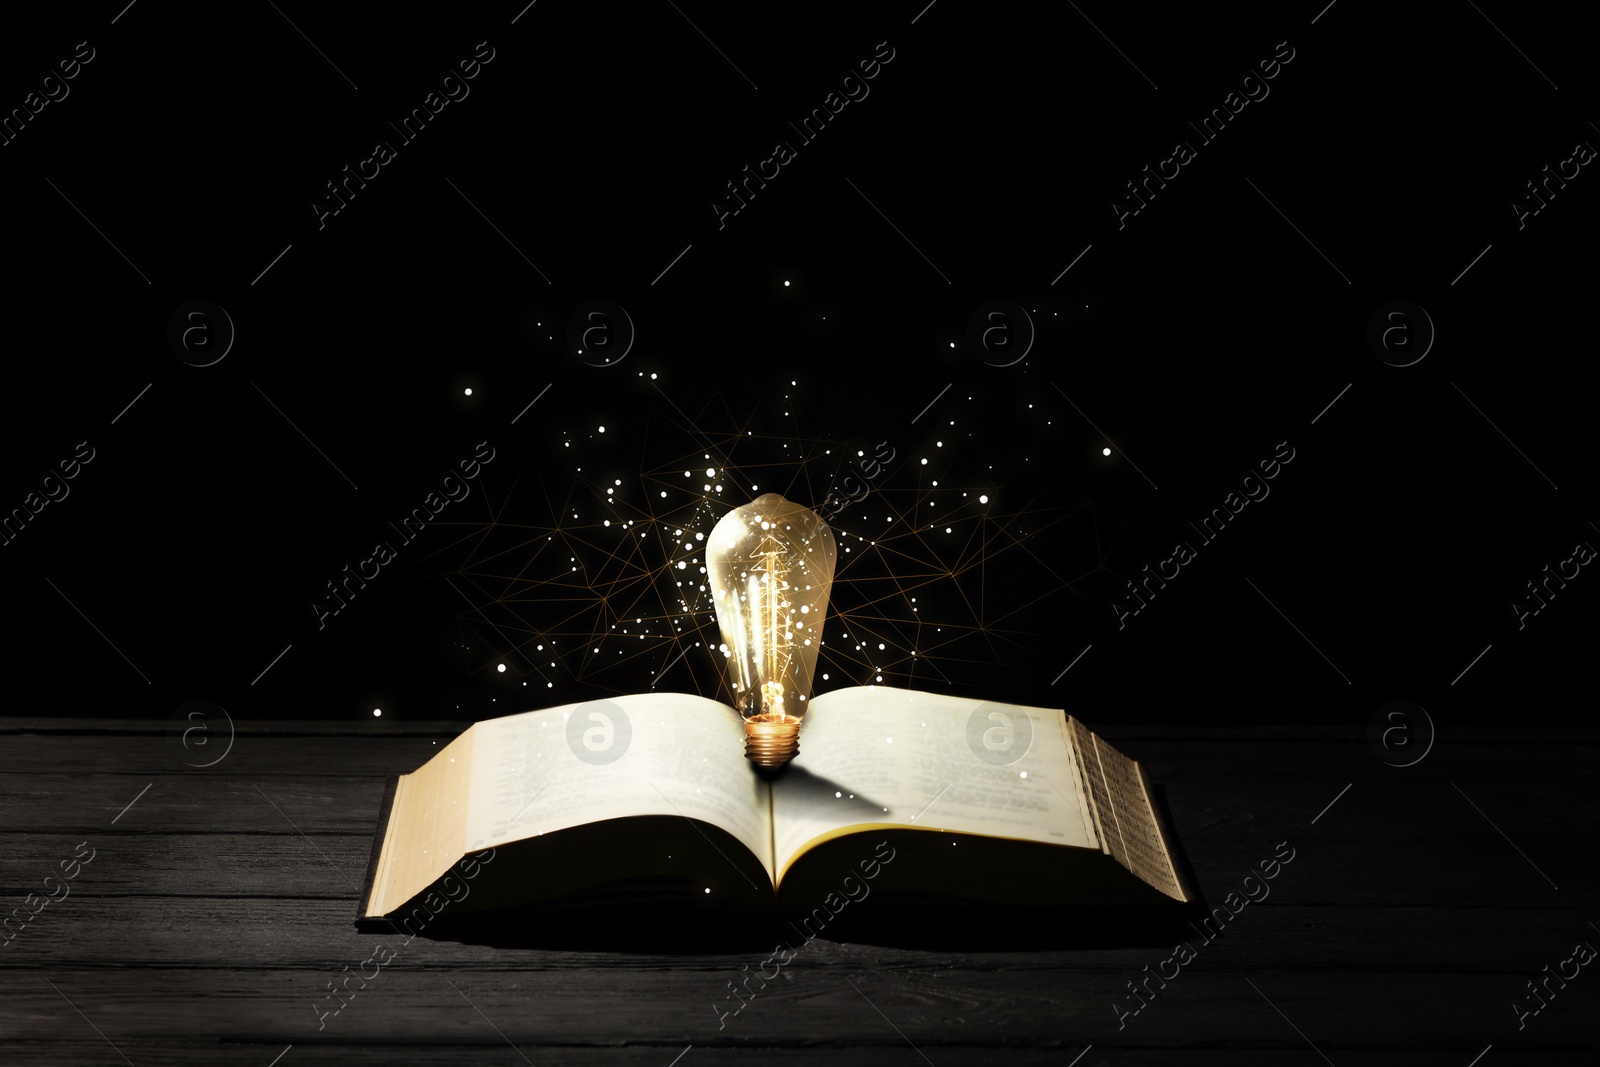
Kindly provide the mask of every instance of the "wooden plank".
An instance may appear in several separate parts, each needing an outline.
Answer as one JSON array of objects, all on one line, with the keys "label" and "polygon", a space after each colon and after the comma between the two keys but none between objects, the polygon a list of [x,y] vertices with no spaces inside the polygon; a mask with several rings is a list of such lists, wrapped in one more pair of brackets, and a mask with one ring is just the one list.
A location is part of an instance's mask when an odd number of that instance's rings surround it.
[{"label": "wooden plank", "polygon": [[[516,1046],[528,1062],[544,1067],[729,1067],[757,1062],[779,1067],[883,1067],[887,1064],[924,1065],[912,1045],[852,1047],[818,1038],[802,1048],[688,1045],[570,1046],[525,1042]],[[1087,1049],[1063,1040],[1046,1047],[944,1045],[937,1048],[936,1067],[1128,1067],[1282,1067],[1286,1063],[1322,1064],[1310,1047],[1155,1048],[1137,1045],[1095,1045]],[[459,1067],[465,1064],[524,1064],[507,1044],[482,1023],[483,1039],[477,1043],[408,1042],[403,1044],[296,1041],[275,1067]],[[139,1067],[217,1067],[220,1063],[267,1067],[291,1045],[289,1039],[200,1043],[186,1038],[156,1042],[119,1042],[118,1046]],[[28,1042],[0,1040],[0,1061],[9,1064],[123,1064],[105,1041]],[[1401,1050],[1360,1049],[1358,1059],[1362,1067],[1466,1067],[1482,1050],[1454,1041],[1444,1046]],[[1524,1047],[1514,1048],[1515,1063],[1544,1067],[1593,1067],[1594,1051]],[[1489,1067],[1504,1046],[1498,1045],[1478,1066]]]},{"label": "wooden plank", "polygon": [[[157,960],[161,966],[281,968],[354,968],[383,945],[417,965],[558,971],[595,969],[655,971],[672,966],[735,973],[743,966],[757,967],[781,938],[802,948],[797,957],[808,967],[871,965],[876,968],[957,967],[971,971],[1031,974],[1061,970],[1094,977],[1106,990],[1159,965],[1180,938],[1193,947],[1203,969],[1250,967],[1314,972],[1535,973],[1567,956],[1577,940],[1600,940],[1570,909],[1419,908],[1404,905],[1339,908],[1268,900],[1246,906],[1209,941],[1187,926],[1102,947],[1073,946],[1069,930],[1054,934],[1033,925],[1007,932],[1002,916],[977,916],[976,923],[999,944],[1014,939],[1021,947],[977,950],[941,947],[940,930],[902,944],[882,929],[892,917],[864,910],[852,929],[848,909],[825,932],[834,938],[806,942],[785,926],[753,932],[741,941],[713,928],[702,931],[707,946],[726,937],[727,948],[666,951],[674,931],[604,930],[575,935],[565,929],[529,930],[521,938],[530,948],[504,948],[462,931],[424,932],[413,940],[399,934],[361,934],[352,927],[356,898],[322,899],[285,893],[266,899],[243,893],[222,896],[90,897],[78,892],[47,906],[0,951],[5,967],[131,968]],[[967,932],[952,925],[946,936]]]},{"label": "wooden plank", "polygon": [[[385,779],[378,775],[310,775],[291,771],[276,775],[190,774],[102,775],[90,780],[75,774],[0,774],[0,811],[5,812],[6,829],[22,835],[69,836],[86,833],[184,833],[297,834],[295,827],[309,835],[341,834],[372,835]],[[125,815],[120,812],[138,798]]]},{"label": "wooden plank", "polygon": [[[236,735],[228,749],[226,732],[208,738],[206,746],[183,747],[181,734],[90,734],[86,735],[28,734],[6,738],[6,772],[30,771],[141,777],[164,775],[198,778],[219,774],[246,778],[290,774],[305,776],[383,776],[415,770],[456,735],[377,737],[313,737]],[[210,769],[198,765],[216,761]]]},{"label": "wooden plank", "polygon": [[[1569,844],[1599,817],[1600,792],[1574,776],[1550,785],[1539,779],[1451,783],[1400,777],[1352,787],[1314,826],[1311,822],[1343,788],[1337,782],[1193,780],[1172,783],[1165,791],[1177,835],[1204,893],[1217,902],[1286,839],[1297,850],[1288,884],[1302,903],[1346,904],[1425,901],[1443,906],[1548,907],[1554,885],[1593,885],[1600,876],[1600,855]],[[223,893],[341,895],[339,873],[360,884],[382,789],[382,779],[293,774],[256,778],[212,773],[152,777],[0,774],[0,808],[13,832],[0,835],[7,862],[0,891],[25,894],[82,840],[90,839],[109,856],[81,892]]]},{"label": "wooden plank", "polygon": [[[1600,778],[1600,745],[1475,746],[1440,750],[1413,767],[1398,769],[1383,765],[1361,745],[1239,743],[1212,745],[1178,742],[1142,742],[1129,751],[1144,762],[1155,786],[1171,789],[1192,782],[1228,782],[1236,793],[1248,795],[1259,783],[1303,782],[1308,785],[1302,804],[1310,817],[1334,795],[1308,786],[1326,782],[1336,791],[1348,783],[1381,784],[1520,781],[1560,790],[1580,800]],[[382,778],[416,769],[450,739],[445,737],[303,739],[279,737],[237,737],[231,751],[212,769],[193,769],[184,763],[216,758],[209,753],[187,752],[173,739],[158,735],[81,737],[29,735],[7,739],[5,771],[0,776],[6,810],[30,796],[6,783],[14,775],[56,775],[60,784],[75,779],[81,792],[94,778],[139,779],[133,792],[158,775],[188,782],[219,776],[247,781],[279,777]],[[52,806],[71,796],[60,787],[48,797]]]},{"label": "wooden plank", "polygon": [[[1200,815],[1180,805],[1176,818],[1200,888],[1212,905],[1220,905],[1229,892],[1243,893],[1242,879],[1273,855],[1274,842],[1289,839],[1296,856],[1266,888],[1267,901],[1330,906],[1425,904],[1445,910],[1481,907],[1545,909],[1558,903],[1575,887],[1592,886],[1600,879],[1600,860],[1592,850],[1571,850],[1572,834],[1593,823],[1572,812],[1517,831],[1517,846],[1540,861],[1538,870],[1457,797],[1440,795],[1398,808],[1409,812],[1409,822],[1389,822],[1387,798],[1372,798],[1374,834],[1325,839],[1320,829],[1223,820],[1215,810]],[[249,831],[207,832],[73,828],[0,835],[0,852],[7,856],[0,893],[14,907],[85,840],[96,850],[95,859],[71,887],[74,899],[118,895],[256,897],[276,895],[353,901],[366,870],[372,830],[362,811],[374,811],[379,785],[369,781],[352,790],[353,804],[303,812],[293,802],[293,790],[276,798],[305,836],[251,791],[239,800],[256,806],[237,813],[214,807],[198,808],[190,823],[259,824]],[[1566,888],[1559,893],[1540,877],[1539,868]],[[1362,813],[1351,803],[1351,819]]]},{"label": "wooden plank", "polygon": [[252,969],[244,958],[228,968],[146,968],[141,970],[7,969],[0,977],[8,1036],[39,1039],[82,1034],[82,1021],[63,994],[111,1040],[156,1043],[177,1033],[228,1042],[261,1040],[470,1044],[482,1041],[485,1016],[514,1043],[595,1046],[640,1043],[680,1049],[685,1045],[801,1048],[817,1044],[875,1046],[910,1057],[899,1034],[923,1049],[970,1045],[1278,1048],[1315,1063],[1307,1038],[1335,1062],[1361,1062],[1366,1048],[1423,1049],[1441,1045],[1596,1048],[1592,1022],[1598,991],[1576,982],[1520,1032],[1510,1006],[1521,974],[1372,974],[1229,969],[1184,974],[1122,1027],[1104,976],[970,971],[928,964],[887,972],[865,963],[822,969],[797,964],[767,986],[738,1016],[724,1017],[727,973],[663,964],[656,972],[429,967],[396,960],[361,989],[354,981],[338,1015],[321,1008],[330,970]]}]

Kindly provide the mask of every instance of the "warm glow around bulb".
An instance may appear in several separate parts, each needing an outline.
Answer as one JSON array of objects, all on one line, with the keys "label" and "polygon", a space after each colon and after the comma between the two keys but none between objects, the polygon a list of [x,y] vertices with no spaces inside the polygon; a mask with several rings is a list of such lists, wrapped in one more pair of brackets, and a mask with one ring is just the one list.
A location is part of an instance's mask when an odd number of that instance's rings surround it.
[{"label": "warm glow around bulb", "polygon": [[815,512],[771,492],[729,512],[714,528],[707,544],[707,571],[721,633],[728,650],[727,667],[737,709],[747,723],[747,756],[765,766],[780,766],[798,751],[796,732],[810,697],[836,559],[836,548],[831,530]]}]

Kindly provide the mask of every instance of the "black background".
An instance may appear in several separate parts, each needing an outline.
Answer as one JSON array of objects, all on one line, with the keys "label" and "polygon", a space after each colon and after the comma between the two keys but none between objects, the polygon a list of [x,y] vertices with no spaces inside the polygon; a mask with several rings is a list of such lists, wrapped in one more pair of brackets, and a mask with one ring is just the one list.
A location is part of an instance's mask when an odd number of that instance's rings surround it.
[{"label": "black background", "polygon": [[[1060,708],[1095,723],[1360,723],[1389,699],[1416,701],[1438,725],[1527,723],[1583,707],[1595,592],[1585,570],[1520,631],[1509,600],[1595,530],[1589,332],[1596,193],[1587,167],[1519,231],[1510,199],[1596,132],[1586,39],[1562,19],[1509,8],[1273,5],[805,5],[539,3],[402,9],[145,3],[10,18],[0,49],[0,106],[9,111],[84,39],[96,56],[0,155],[7,330],[0,509],[18,508],[49,467],[86,439],[96,458],[0,552],[6,608],[4,713],[160,717],[197,698],[244,718],[473,718],[660,687],[719,695],[714,622],[678,610],[673,529],[706,530],[754,484],[818,506],[854,454],[888,441],[897,458],[835,526],[845,536],[818,691],[871,681]],[[311,602],[483,439],[496,451],[478,480],[321,630]],[[1110,600],[1285,440],[1296,458],[1122,630]],[[993,298],[1033,311],[1040,335],[1022,363],[996,368],[967,348],[968,316]],[[1439,336],[1421,363],[1394,368],[1367,345],[1368,316],[1394,298],[1425,306]],[[568,316],[594,298],[626,307],[638,340],[616,366],[589,366],[566,343]],[[190,367],[166,343],[169,316],[190,299],[225,306],[238,338],[219,364]],[[1295,57],[1210,145],[1186,128],[1285,40]],[[483,40],[495,57],[411,144],[387,130]],[[883,40],[895,56],[810,145],[788,130]],[[1120,230],[1109,201],[1182,137],[1198,156]],[[784,138],[798,155],[720,230],[710,200]],[[396,159],[320,228],[309,204],[383,138]]]}]

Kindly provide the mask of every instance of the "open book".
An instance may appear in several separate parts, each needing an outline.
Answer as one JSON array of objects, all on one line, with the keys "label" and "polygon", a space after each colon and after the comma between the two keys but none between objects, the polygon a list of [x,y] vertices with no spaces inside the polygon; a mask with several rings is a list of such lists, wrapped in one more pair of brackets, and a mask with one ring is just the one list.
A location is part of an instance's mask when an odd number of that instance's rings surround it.
[{"label": "open book", "polygon": [[522,713],[477,723],[417,770],[390,781],[357,924],[364,929],[448,908],[453,913],[514,906],[706,898],[746,912],[804,910],[870,877],[875,892],[985,903],[1137,906],[1189,901],[1140,768],[1059,710],[992,703],[875,685],[828,692],[810,702],[798,756],[777,774],[760,772],[744,755],[741,722],[734,709],[703,697],[672,693],[634,695]]}]

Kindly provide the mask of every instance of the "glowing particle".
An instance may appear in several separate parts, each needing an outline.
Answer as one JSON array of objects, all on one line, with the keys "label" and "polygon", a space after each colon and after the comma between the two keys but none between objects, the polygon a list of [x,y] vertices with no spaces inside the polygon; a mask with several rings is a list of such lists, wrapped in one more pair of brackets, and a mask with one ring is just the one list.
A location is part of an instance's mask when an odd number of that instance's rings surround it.
[{"label": "glowing particle", "polygon": [[506,669],[506,665],[502,663],[497,665],[497,673],[504,673]]}]

